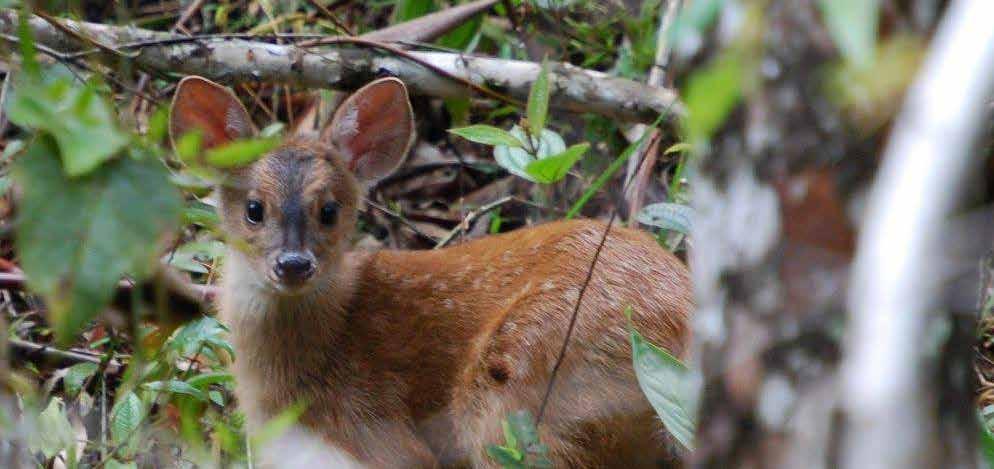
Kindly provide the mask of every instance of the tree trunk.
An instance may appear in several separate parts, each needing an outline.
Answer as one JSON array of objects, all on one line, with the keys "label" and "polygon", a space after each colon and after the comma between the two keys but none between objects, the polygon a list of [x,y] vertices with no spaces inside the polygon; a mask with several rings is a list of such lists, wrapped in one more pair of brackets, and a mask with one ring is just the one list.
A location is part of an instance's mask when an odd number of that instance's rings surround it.
[{"label": "tree trunk", "polygon": [[[851,317],[847,317],[850,271],[856,248],[856,227],[866,222],[861,213],[865,193],[877,165],[892,112],[872,128],[828,90],[826,83],[831,66],[840,62],[816,2],[772,1],[762,7],[757,25],[741,20],[757,36],[755,50],[744,53],[743,99],[711,140],[691,187],[698,217],[691,261],[699,308],[695,321],[696,356],[703,380],[697,448],[690,461],[698,467],[854,467],[853,450],[883,451],[881,440],[853,441],[860,429],[848,404],[860,400],[858,385],[844,387],[842,362],[849,363]],[[969,367],[975,318],[959,314],[922,316],[921,334],[902,338],[920,346],[897,367],[922,365],[918,388],[890,410],[906,405],[921,440],[887,442],[904,448],[904,467],[975,466],[976,421],[972,398],[974,387]],[[934,26],[920,21],[923,1],[903,10],[883,9],[881,43],[888,40],[886,25],[896,23],[895,29],[927,25],[915,33],[925,38]],[[737,35],[722,52],[748,48]],[[727,7],[719,21],[734,23]]]}]

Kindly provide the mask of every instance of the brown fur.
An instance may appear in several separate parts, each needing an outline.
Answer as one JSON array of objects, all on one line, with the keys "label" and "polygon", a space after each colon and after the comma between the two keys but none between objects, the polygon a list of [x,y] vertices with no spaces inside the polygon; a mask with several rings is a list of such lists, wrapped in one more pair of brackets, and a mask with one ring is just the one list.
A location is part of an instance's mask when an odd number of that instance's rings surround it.
[{"label": "brown fur", "polygon": [[[300,423],[333,446],[374,467],[496,466],[485,454],[485,446],[503,442],[501,422],[510,412],[526,409],[536,414],[573,309],[605,224],[587,220],[550,223],[434,251],[345,252],[354,224],[360,186],[334,148],[318,142],[292,142],[233,176],[235,184],[221,192],[223,225],[238,247],[227,257],[219,306],[222,319],[230,327],[238,355],[234,365],[240,404],[253,428],[298,401],[309,404]],[[692,307],[690,280],[683,264],[643,232],[615,226],[607,240],[582,303],[577,324],[539,434],[556,467],[651,467],[668,457],[665,433],[634,378],[624,310],[631,306],[635,326],[651,341],[682,357],[688,338],[688,314]],[[271,278],[271,258],[280,250],[279,210],[287,187],[300,187],[308,217],[306,246],[317,257],[317,272],[305,288],[284,292]],[[334,199],[341,207],[338,223],[328,228],[315,223],[320,205]],[[267,220],[255,226],[245,221],[244,206],[247,196],[263,201]]]}]

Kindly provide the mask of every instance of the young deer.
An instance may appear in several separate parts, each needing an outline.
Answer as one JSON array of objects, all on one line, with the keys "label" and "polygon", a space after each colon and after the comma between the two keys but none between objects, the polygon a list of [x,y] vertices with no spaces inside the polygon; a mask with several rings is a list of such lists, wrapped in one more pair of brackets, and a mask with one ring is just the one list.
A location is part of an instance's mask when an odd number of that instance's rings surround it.
[{"label": "young deer", "polygon": [[[292,139],[252,165],[232,171],[219,193],[222,224],[235,245],[226,259],[219,305],[221,319],[229,326],[238,355],[234,365],[238,399],[252,429],[298,401],[308,404],[299,424],[328,444],[373,467],[494,467],[484,448],[503,441],[501,420],[518,409],[537,413],[571,316],[605,225],[589,220],[550,223],[432,251],[348,251],[364,184],[387,175],[401,163],[414,138],[414,119],[404,84],[395,78],[383,78],[365,86],[346,100],[317,140]],[[692,305],[690,281],[683,264],[642,231],[614,227],[605,243],[582,303],[575,329],[539,431],[555,467],[655,466],[668,458],[669,439],[639,387],[632,366],[624,310],[631,306],[634,324],[648,339],[681,357],[688,340],[688,315]],[[172,104],[170,131],[173,138],[198,129],[207,148],[254,133],[249,114],[228,89],[197,76],[181,81]]]}]

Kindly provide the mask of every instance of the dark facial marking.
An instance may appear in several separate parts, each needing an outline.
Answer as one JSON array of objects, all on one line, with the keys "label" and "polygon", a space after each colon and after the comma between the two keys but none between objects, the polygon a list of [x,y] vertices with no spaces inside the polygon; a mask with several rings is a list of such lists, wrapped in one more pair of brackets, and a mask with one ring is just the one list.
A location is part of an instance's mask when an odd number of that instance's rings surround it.
[{"label": "dark facial marking", "polygon": [[283,234],[283,249],[293,251],[301,250],[304,245],[307,226],[307,209],[303,196],[306,180],[306,176],[314,163],[314,156],[297,149],[287,149],[284,153],[276,155],[271,160],[270,168],[281,183],[281,207],[282,217],[280,222]]}]

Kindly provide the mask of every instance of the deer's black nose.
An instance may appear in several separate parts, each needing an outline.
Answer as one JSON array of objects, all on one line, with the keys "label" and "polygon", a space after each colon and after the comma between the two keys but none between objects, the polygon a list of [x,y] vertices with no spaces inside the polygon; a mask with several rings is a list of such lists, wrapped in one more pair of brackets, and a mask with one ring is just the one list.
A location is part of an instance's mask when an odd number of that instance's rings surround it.
[{"label": "deer's black nose", "polygon": [[314,264],[310,257],[298,252],[286,252],[280,254],[277,258],[274,270],[275,274],[282,280],[292,282],[300,282],[308,279],[314,272]]}]

